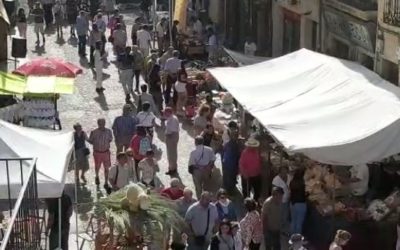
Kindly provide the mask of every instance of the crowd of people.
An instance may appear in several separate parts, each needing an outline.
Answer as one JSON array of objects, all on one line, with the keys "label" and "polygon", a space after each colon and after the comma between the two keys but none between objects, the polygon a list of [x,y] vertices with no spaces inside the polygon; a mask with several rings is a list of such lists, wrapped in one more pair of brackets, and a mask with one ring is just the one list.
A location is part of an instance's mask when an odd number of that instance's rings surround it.
[{"label": "crowd of people", "polygon": [[[86,172],[90,169],[89,156],[93,155],[95,174],[94,182],[99,187],[101,183],[108,194],[120,189],[133,182],[159,192],[167,198],[176,201],[178,212],[185,220],[189,228],[173,234],[171,249],[258,250],[264,244],[266,249],[280,250],[284,241],[289,241],[293,249],[305,249],[306,242],[301,234],[307,209],[303,170],[297,169],[290,174],[288,166],[284,165],[279,169],[279,174],[273,178],[270,196],[265,199],[262,174],[263,166],[259,141],[251,136],[242,143],[239,125],[234,121],[229,122],[223,134],[216,132],[212,123],[215,110],[208,81],[204,75],[198,75],[193,79],[188,76],[178,45],[178,21],[174,21],[170,31],[167,19],[163,18],[157,23],[153,34],[148,25],[142,23],[146,18],[136,18],[132,27],[129,42],[127,30],[123,17],[118,10],[108,6],[91,17],[83,10],[78,10],[76,0],[67,0],[64,5],[58,0],[54,2],[36,2],[30,14],[34,16],[34,28],[39,46],[41,37],[45,45],[44,29],[55,24],[57,36],[63,37],[62,25],[66,17],[70,28],[70,35],[78,39],[78,55],[86,58],[86,48],[89,44],[89,65],[95,69],[96,90],[100,95],[105,89],[102,84],[104,63],[107,59],[107,53],[114,53],[120,79],[125,95],[125,104],[120,115],[108,127],[104,118],[97,119],[98,127],[87,134],[79,123],[74,125],[76,182],[87,183]],[[181,118],[188,118],[193,121],[194,144],[186,167],[178,166],[178,149]],[[164,132],[168,167],[167,173],[171,178],[169,187],[164,187],[159,177],[160,167],[156,156],[159,151],[153,137],[156,130]],[[212,26],[204,27],[197,17],[191,20],[193,33],[201,38],[205,36],[209,46],[209,55],[213,56],[217,44],[215,30]],[[214,172],[218,153],[222,164],[222,184],[217,192],[209,186]],[[341,250],[351,237],[347,231],[339,230],[329,250]],[[18,13],[17,27],[21,36],[26,37],[26,15],[22,8]],[[242,216],[234,202],[239,178],[243,200],[241,204],[247,212]],[[178,176],[185,170],[193,177],[194,191],[184,186]],[[195,104],[189,99],[202,91],[206,91],[206,97],[195,113]],[[249,38],[245,44],[245,53],[253,56],[257,48],[255,43]],[[115,143],[116,155],[114,165],[112,158],[112,143]],[[106,51],[106,42],[112,43],[112,51]],[[108,14],[107,22],[102,13]],[[104,173],[101,179],[101,169]]]}]

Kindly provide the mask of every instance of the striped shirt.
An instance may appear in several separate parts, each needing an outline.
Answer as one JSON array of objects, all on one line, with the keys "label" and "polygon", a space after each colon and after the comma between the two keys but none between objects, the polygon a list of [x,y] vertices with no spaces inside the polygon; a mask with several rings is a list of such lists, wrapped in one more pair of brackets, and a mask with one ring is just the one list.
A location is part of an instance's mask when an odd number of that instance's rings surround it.
[{"label": "striped shirt", "polygon": [[100,152],[104,152],[109,150],[110,148],[110,144],[113,139],[112,132],[110,129],[106,128],[102,129],[98,128],[92,131],[91,131],[88,142],[93,145],[93,151]]}]

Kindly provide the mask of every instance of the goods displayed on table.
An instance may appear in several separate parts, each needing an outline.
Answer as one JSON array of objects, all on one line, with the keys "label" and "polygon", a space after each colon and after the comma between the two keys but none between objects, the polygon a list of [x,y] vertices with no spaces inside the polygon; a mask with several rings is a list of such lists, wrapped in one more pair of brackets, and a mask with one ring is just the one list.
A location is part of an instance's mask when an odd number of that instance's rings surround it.
[{"label": "goods displayed on table", "polygon": [[49,127],[54,125],[57,113],[56,111],[54,102],[50,100],[46,99],[41,99],[37,98],[31,99],[26,98],[22,103],[21,117],[23,117],[23,125],[29,127]]},{"label": "goods displayed on table", "polygon": [[391,194],[384,200],[376,200],[372,201],[368,207],[367,211],[369,216],[374,220],[376,221],[380,221],[385,218],[388,214],[397,209],[400,205],[400,191],[395,190],[392,194]]},{"label": "goods displayed on table", "polygon": [[306,186],[306,192],[309,194],[308,199],[312,202],[316,204],[319,211],[324,215],[329,215],[329,214],[342,212],[345,208],[344,204],[340,202],[334,203],[332,192],[341,188],[342,184],[335,175],[335,173],[329,171],[328,167],[324,167],[317,164],[312,164],[306,168],[304,177]]}]

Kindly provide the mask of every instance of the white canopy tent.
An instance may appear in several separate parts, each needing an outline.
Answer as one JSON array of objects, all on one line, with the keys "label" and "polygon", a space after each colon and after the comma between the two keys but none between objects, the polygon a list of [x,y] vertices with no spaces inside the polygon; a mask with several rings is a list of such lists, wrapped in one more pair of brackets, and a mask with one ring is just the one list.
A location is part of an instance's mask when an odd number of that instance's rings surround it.
[{"label": "white canopy tent", "polygon": [[[38,194],[38,198],[56,198],[61,197],[63,191],[70,158],[73,152],[73,136],[72,132],[62,132],[48,131],[23,127],[11,124],[4,121],[0,120],[0,158],[36,158]],[[21,187],[21,174],[19,162],[11,161],[9,167],[10,177],[11,198],[17,198]],[[8,199],[7,175],[5,162],[0,161],[0,199]],[[30,162],[26,161],[23,165],[23,178],[27,178]]]},{"label": "white canopy tent", "polygon": [[250,113],[268,130],[275,139],[285,147],[288,152],[295,153],[303,153],[312,159],[324,163],[336,165],[356,165],[380,160],[400,152],[400,89],[384,80],[373,72],[358,64],[303,49],[291,54],[254,65],[237,68],[216,68],[208,70],[236,99]]}]

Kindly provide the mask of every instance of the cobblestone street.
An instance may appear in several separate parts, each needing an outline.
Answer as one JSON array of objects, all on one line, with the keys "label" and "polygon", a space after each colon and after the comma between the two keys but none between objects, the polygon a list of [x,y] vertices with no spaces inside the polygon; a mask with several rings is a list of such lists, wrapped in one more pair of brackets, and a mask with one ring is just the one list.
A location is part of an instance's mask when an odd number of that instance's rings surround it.
[{"label": "cobblestone street", "polygon": [[[108,43],[106,47],[108,54],[108,64],[104,70],[105,78],[103,85],[105,89],[104,95],[98,95],[95,90],[95,82],[92,71],[88,65],[88,59],[78,57],[77,39],[69,37],[69,26],[63,28],[64,37],[60,40],[54,30],[50,30],[46,32],[46,43],[44,47],[37,46],[32,23],[28,24],[27,39],[27,44],[28,54],[26,59],[19,60],[17,66],[32,58],[38,57],[61,58],[83,68],[83,74],[79,75],[76,80],[75,93],[71,95],[63,95],[58,102],[58,109],[60,113],[60,119],[64,131],[71,131],[74,123],[78,122],[82,124],[84,130],[88,133],[97,126],[96,122],[98,118],[106,118],[106,127],[111,127],[114,118],[122,113],[122,107],[125,102],[125,98],[122,86],[119,81],[118,71],[115,64],[115,58],[112,52],[111,45]],[[90,213],[93,209],[93,202],[107,194],[103,188],[97,189],[94,183],[94,174],[93,159],[90,158],[90,169],[86,176],[88,181],[87,185],[78,185],[78,209],[74,211],[78,213],[78,233],[84,232],[90,217]],[[181,130],[180,139],[178,147],[178,162],[180,177],[184,185],[194,189],[192,179],[187,171],[188,155],[195,145],[191,134],[191,126],[190,121],[184,121],[181,125]],[[168,185],[170,177],[164,174],[167,170],[166,150],[163,135],[163,128],[157,130],[154,142],[159,149],[159,165],[161,170],[159,174],[160,179],[164,185]],[[76,230],[75,213],[71,219],[70,242],[70,249],[76,249],[77,245],[75,236]],[[74,198],[74,175],[73,171],[69,171],[67,178],[66,192]],[[129,36],[135,13],[125,14],[125,21],[127,25],[128,38]],[[113,143],[112,150],[112,158],[114,163],[116,149]],[[215,176],[217,180],[215,183],[219,184],[220,172],[218,169]],[[14,63],[8,63],[8,71],[14,70]],[[86,243],[83,249],[94,249],[90,244]],[[103,183],[102,173],[101,176],[101,182]],[[87,47],[87,54],[89,51],[89,47]]]}]

